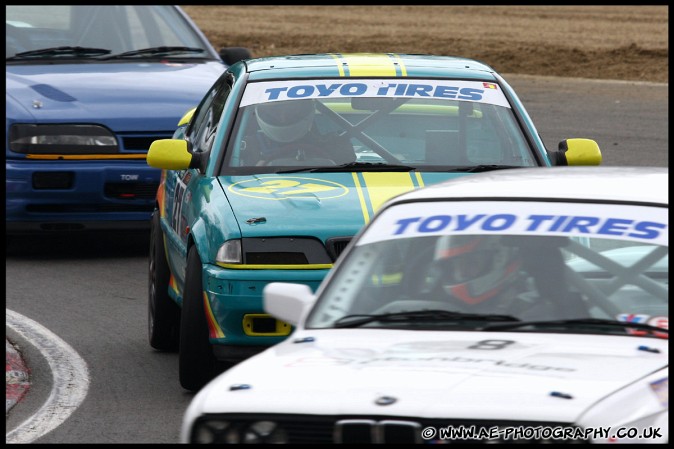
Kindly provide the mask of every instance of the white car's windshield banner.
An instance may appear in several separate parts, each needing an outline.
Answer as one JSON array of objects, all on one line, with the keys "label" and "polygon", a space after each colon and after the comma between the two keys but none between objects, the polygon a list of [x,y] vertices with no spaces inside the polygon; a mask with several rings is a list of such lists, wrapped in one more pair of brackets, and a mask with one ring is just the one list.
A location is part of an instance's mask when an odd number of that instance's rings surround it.
[{"label": "white car's windshield banner", "polygon": [[304,80],[261,82],[248,84],[241,101],[241,107],[255,104],[286,100],[335,98],[372,97],[458,100],[483,103],[506,107],[511,107],[497,84],[485,82],[445,80],[395,79],[358,79],[356,80]]},{"label": "white car's windshield banner", "polygon": [[358,241],[359,245],[385,240],[416,236],[462,234],[498,234],[568,236],[618,239],[668,246],[668,208],[616,205],[522,202],[458,202],[427,202],[415,204],[403,204],[384,211],[380,217],[371,224]]}]

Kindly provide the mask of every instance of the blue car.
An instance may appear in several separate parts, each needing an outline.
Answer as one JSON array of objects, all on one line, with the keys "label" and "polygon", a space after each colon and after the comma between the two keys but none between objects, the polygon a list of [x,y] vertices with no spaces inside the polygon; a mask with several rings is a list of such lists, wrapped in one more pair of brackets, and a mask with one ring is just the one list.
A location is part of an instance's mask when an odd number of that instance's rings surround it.
[{"label": "blue car", "polygon": [[106,5],[102,6],[46,5],[6,5],[6,234],[57,231],[148,228],[161,172],[147,165],[145,159],[151,141],[171,137],[177,122],[187,109],[199,101],[217,78],[235,61],[250,56],[245,47],[224,48],[218,53],[189,17],[176,5]]},{"label": "blue car", "polygon": [[179,381],[185,389],[198,390],[214,373],[288,337],[293,327],[266,314],[262,306],[262,289],[270,282],[297,282],[315,290],[349,242],[387,199],[407,191],[478,172],[559,165],[597,165],[602,161],[599,146],[591,139],[565,139],[554,152],[546,149],[522,104],[505,80],[486,64],[464,58],[424,55],[363,54],[317,54],[248,59],[232,65],[211,88],[195,110],[185,116],[173,138],[154,141],[148,153],[147,163],[164,170],[151,226],[149,268],[149,340],[153,349],[179,351]]}]

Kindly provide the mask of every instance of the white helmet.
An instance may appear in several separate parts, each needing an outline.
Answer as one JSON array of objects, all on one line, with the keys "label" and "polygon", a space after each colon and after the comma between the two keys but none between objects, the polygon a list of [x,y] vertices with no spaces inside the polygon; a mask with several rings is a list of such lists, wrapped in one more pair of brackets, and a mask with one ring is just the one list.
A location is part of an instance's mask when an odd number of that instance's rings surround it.
[{"label": "white helmet", "polygon": [[271,139],[277,142],[283,143],[287,143],[295,141],[305,136],[309,131],[313,123],[315,112],[315,108],[313,100],[293,100],[291,101],[281,101],[256,105],[255,110],[257,121],[262,131]]},{"label": "white helmet", "polygon": [[441,285],[447,294],[470,305],[481,303],[500,294],[518,278],[522,261],[518,249],[501,243],[499,236],[471,235],[467,236],[443,236],[438,239],[435,251],[435,263],[439,269]]}]

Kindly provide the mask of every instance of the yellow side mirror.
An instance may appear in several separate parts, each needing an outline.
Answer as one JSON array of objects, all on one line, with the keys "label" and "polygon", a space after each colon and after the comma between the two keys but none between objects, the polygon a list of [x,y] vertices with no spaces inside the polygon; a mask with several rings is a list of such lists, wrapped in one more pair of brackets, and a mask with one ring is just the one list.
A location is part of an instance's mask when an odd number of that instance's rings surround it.
[{"label": "yellow side mirror", "polygon": [[602,161],[602,154],[596,141],[590,139],[576,138],[563,140],[559,144],[558,150],[553,156],[554,165],[584,166],[593,166],[600,165]]},{"label": "yellow side mirror", "polygon": [[157,168],[171,170],[180,170],[190,168],[193,156],[189,151],[188,142],[181,139],[162,139],[153,141],[148,152],[146,160],[148,165]]},{"label": "yellow side mirror", "polygon": [[196,108],[192,108],[192,109],[185,113],[178,123],[178,127],[185,125],[187,125],[190,121],[195,112]]}]

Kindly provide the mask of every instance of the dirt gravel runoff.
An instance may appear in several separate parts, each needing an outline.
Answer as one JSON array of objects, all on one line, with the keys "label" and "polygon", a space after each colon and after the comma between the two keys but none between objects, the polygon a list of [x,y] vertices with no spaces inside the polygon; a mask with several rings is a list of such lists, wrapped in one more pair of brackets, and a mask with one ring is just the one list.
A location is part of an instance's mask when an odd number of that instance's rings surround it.
[{"label": "dirt gravel runoff", "polygon": [[218,6],[184,5],[184,9],[204,32],[216,48],[227,46],[241,46],[249,48],[256,57],[287,54],[328,52],[346,53],[361,52],[422,53],[468,57],[483,61],[502,73],[657,82],[668,83],[668,5],[626,6],[539,5],[535,6],[447,6],[352,6],[284,5]]}]

